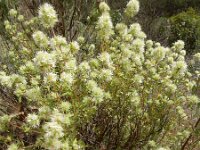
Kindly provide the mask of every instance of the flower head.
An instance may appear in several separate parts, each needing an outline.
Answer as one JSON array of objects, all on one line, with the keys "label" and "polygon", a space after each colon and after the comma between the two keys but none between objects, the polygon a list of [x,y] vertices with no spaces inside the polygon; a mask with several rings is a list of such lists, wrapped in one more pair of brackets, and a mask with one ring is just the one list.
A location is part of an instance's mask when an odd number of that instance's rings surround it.
[{"label": "flower head", "polygon": [[44,82],[47,83],[55,83],[57,80],[57,74],[50,72],[52,73],[47,73],[47,74],[44,79]]},{"label": "flower head", "polygon": [[38,115],[34,114],[28,114],[27,119],[26,117],[27,122],[30,126],[34,128],[38,126],[39,126],[40,123]]},{"label": "flower head", "polygon": [[16,17],[17,13],[18,12],[14,9],[12,9],[9,11],[9,15],[13,17]]},{"label": "flower head", "polygon": [[102,12],[106,12],[110,10],[109,6],[104,2],[101,2],[99,6],[99,8]]},{"label": "flower head", "polygon": [[49,42],[48,43],[48,38],[44,33],[40,31],[35,31],[37,32],[34,32],[32,36],[35,42],[38,46],[43,48],[47,47]]},{"label": "flower head", "polygon": [[41,51],[37,52],[37,53],[34,59],[32,60],[35,62],[36,66],[41,67],[55,67],[55,61],[56,63],[55,57],[54,55],[45,51]]},{"label": "flower head", "polygon": [[130,0],[127,5],[126,10],[125,8],[125,13],[128,17],[132,17],[136,15],[138,13],[139,9],[139,4],[138,0]]},{"label": "flower head", "polygon": [[57,138],[63,137],[64,135],[62,126],[56,122],[47,122],[43,127],[44,131],[46,132],[44,136],[46,139]]},{"label": "flower head", "polygon": [[109,13],[107,12],[103,12],[105,13],[101,13],[103,14],[99,17],[96,28],[98,31],[98,36],[100,39],[107,40],[111,37],[111,34],[112,36],[114,32],[113,31],[113,24]]},{"label": "flower head", "polygon": [[41,5],[39,9],[39,18],[41,22],[42,25],[46,28],[53,28],[56,23],[58,20],[56,12],[53,7],[53,6],[47,3],[46,3],[42,5]]},{"label": "flower head", "polygon": [[57,36],[53,37],[50,41],[50,45],[51,43],[52,48],[57,49],[55,48],[66,47],[67,46],[67,42],[65,38],[61,36]]},{"label": "flower head", "polygon": [[73,82],[73,77],[71,73],[68,73],[65,72],[61,73],[60,77],[60,81],[67,85],[71,85]]}]

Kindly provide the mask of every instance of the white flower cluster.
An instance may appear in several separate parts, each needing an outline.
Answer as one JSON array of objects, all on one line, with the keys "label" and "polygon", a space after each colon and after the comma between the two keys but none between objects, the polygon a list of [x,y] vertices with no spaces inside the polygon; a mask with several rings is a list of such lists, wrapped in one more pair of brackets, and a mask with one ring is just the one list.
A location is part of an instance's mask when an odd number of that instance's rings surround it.
[{"label": "white flower cluster", "polygon": [[79,42],[74,41],[70,43],[70,48],[72,52],[73,53],[77,53],[79,51],[80,47],[78,43]]},{"label": "white flower cluster", "polygon": [[9,11],[9,15],[13,17],[16,17],[18,12],[16,11],[18,10],[12,9]]},{"label": "white flower cluster", "polygon": [[72,74],[64,72],[62,73],[61,73],[60,77],[60,81],[64,83],[65,85],[70,86],[72,85],[74,79],[73,78]]},{"label": "white flower cluster", "polygon": [[[59,141],[59,138],[62,138],[64,135],[63,128],[59,123],[55,122],[47,122],[43,127],[43,129],[45,132],[44,136],[45,140],[45,147],[50,147],[59,146],[59,142],[61,144],[61,141]],[[57,141],[58,142],[55,146],[54,144],[56,144],[53,142]]]},{"label": "white flower cluster", "polygon": [[44,78],[44,83],[56,83],[58,76],[57,78],[57,74],[50,72],[49,74],[48,72]]},{"label": "white flower cluster", "polygon": [[26,90],[25,95],[29,101],[36,101],[40,100],[42,96],[41,95],[41,91],[40,87],[36,86],[32,88]]},{"label": "white flower cluster", "polygon": [[102,12],[101,16],[99,18],[97,23],[96,28],[98,31],[98,38],[102,40],[109,40],[110,37],[114,34],[113,29],[113,25],[109,12],[109,7],[104,2],[100,4],[100,8]]},{"label": "white flower cluster", "polygon": [[136,15],[138,13],[139,9],[139,4],[138,0],[130,0],[127,5],[126,10],[125,8],[125,13],[128,17],[132,17]]},{"label": "white flower cluster", "polygon": [[41,22],[42,25],[47,28],[51,28],[55,26],[56,22],[58,21],[57,14],[52,5],[51,5],[47,3],[46,3],[42,5],[41,5],[39,9],[39,18]]},{"label": "white flower cluster", "polygon": [[104,91],[99,87],[98,86],[96,82],[92,80],[89,80],[87,83],[87,87],[91,95],[93,101],[99,103],[97,102],[102,102],[104,97]]},{"label": "white flower cluster", "polygon": [[67,42],[65,38],[61,36],[57,36],[53,37],[50,41],[51,45],[53,49],[65,47],[67,46]]},{"label": "white flower cluster", "polygon": [[112,67],[112,63],[110,55],[108,52],[102,52],[100,56],[99,54],[99,58],[98,56],[99,59],[102,63],[104,65],[107,67],[111,68]]},{"label": "white flower cluster", "polygon": [[56,62],[55,57],[56,56],[52,53],[49,53],[45,51],[38,51],[34,59],[33,60],[36,65],[37,66],[41,68],[51,68],[55,67]]},{"label": "white flower cluster", "polygon": [[106,12],[110,11],[110,7],[104,2],[101,2],[99,6],[99,8],[102,12]]},{"label": "white flower cluster", "polygon": [[35,42],[38,46],[42,48],[46,48],[48,46],[49,42],[47,37],[44,33],[40,31],[35,31],[37,32],[34,32],[32,36]]},{"label": "white flower cluster", "polygon": [[30,126],[34,128],[38,127],[40,123],[38,115],[34,114],[28,114],[27,119],[26,117],[27,122]]}]

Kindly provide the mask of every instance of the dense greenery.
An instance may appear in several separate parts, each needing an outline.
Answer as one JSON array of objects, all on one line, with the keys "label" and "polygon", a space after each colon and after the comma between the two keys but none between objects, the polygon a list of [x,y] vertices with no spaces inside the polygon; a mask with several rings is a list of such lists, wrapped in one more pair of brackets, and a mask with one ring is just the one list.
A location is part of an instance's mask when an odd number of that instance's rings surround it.
[{"label": "dense greenery", "polygon": [[171,24],[172,28],[171,26],[172,33],[171,34],[170,41],[173,41],[178,38],[178,39],[182,39],[186,44],[186,49],[188,49],[188,53],[190,52],[199,51],[200,47],[200,14],[196,11],[193,9],[191,8],[185,12],[180,13],[177,15],[170,18]]},{"label": "dense greenery", "polygon": [[[105,2],[93,1],[90,6],[80,4],[80,1],[51,1],[52,5],[43,1],[30,4],[35,6],[31,9],[22,9],[21,12],[26,12],[27,16],[14,9],[9,10],[5,18],[2,39],[0,75],[0,91],[2,99],[0,103],[0,144],[2,149],[15,150],[21,149],[77,150],[85,149],[92,150],[96,149],[103,150],[122,150],[139,149],[172,150],[197,149],[200,145],[199,138],[200,134],[199,101],[198,93],[200,80],[199,75],[200,53],[196,53],[191,61],[185,62],[186,53],[184,41],[178,40],[165,47],[158,42],[148,40],[139,23],[133,22],[134,18],[138,18],[139,4],[138,0],[131,0],[125,3],[126,7],[119,9],[117,1],[113,11]],[[170,20],[174,23],[178,18],[186,19],[178,15]],[[36,12],[36,5],[40,8]],[[190,69],[190,66],[198,66]]]}]

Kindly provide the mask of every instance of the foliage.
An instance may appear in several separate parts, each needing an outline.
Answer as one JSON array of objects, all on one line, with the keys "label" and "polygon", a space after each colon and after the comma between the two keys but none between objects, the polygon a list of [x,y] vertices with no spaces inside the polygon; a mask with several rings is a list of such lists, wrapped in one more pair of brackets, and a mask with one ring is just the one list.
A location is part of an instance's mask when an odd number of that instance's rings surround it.
[{"label": "foliage", "polygon": [[186,45],[186,49],[188,50],[188,53],[194,53],[195,49],[196,51],[200,49],[200,14],[196,11],[193,9],[191,8],[186,11],[187,12],[182,12],[170,18],[171,27],[171,31],[172,35],[170,37],[169,41],[172,42],[173,42],[174,39],[178,39],[177,38],[182,40],[185,41]]},{"label": "foliage", "polygon": [[[56,21],[58,25],[60,20],[50,4],[43,4],[39,10],[39,15],[27,20],[14,9],[9,11],[9,20],[5,20],[5,28],[10,39],[11,40],[4,52],[0,75],[0,82],[6,92],[7,90],[14,95],[12,101],[14,105],[17,109],[13,112],[5,114],[0,117],[0,143],[4,149],[12,150],[19,149],[52,149],[56,150],[101,149],[155,149],[160,150],[193,148],[198,147],[199,127],[200,122],[198,109],[199,99],[196,95],[193,95],[192,90],[199,87],[199,72],[190,73],[184,58],[186,54],[184,47],[184,42],[179,40],[170,47],[164,47],[157,43],[147,39],[145,34],[138,23],[126,24],[124,20],[115,25],[112,21],[110,14],[110,8],[106,3],[102,2],[99,6],[99,11],[100,15],[96,21],[94,30],[91,34],[92,40],[88,40],[84,35],[79,33],[79,37],[75,40],[66,40],[66,37],[56,34]],[[138,0],[131,0],[128,4],[125,10],[126,18],[129,19],[137,13],[138,4]],[[194,62],[200,62],[199,53],[194,56]]]}]

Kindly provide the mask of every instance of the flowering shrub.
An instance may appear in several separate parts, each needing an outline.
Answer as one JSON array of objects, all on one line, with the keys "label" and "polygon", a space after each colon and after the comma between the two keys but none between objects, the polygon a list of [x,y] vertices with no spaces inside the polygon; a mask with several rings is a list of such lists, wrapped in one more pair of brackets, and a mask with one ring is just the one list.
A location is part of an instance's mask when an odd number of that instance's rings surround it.
[{"label": "flowering shrub", "polygon": [[[146,40],[146,35],[143,33],[139,24],[135,23],[128,25],[122,22],[114,25],[109,14],[110,7],[103,1],[100,5],[101,16],[96,24],[95,32],[96,38],[95,43],[87,42],[84,37],[80,37],[75,41],[68,41],[60,35],[55,35],[53,31],[54,26],[58,20],[57,15],[53,8],[50,4],[43,4],[39,10],[39,16],[27,21],[23,21],[22,16],[12,10],[10,13],[13,22],[5,21],[5,26],[9,35],[12,39],[13,44],[9,50],[8,57],[5,54],[4,59],[8,61],[9,65],[4,64],[0,73],[0,82],[3,87],[13,93],[15,98],[13,102],[18,109],[14,112],[6,114],[0,117],[0,142],[3,148],[10,150],[27,149],[73,150],[86,149],[154,149],[160,150],[177,149],[183,149],[191,147],[198,147],[199,124],[198,111],[199,98],[192,93],[193,88],[198,88],[199,82],[199,72],[197,71],[193,74],[188,71],[184,56],[185,56],[184,43],[180,41],[175,42],[172,47],[164,47],[157,43],[150,40]],[[126,17],[132,17],[138,12],[139,4],[137,0],[131,0],[127,5],[125,12]],[[19,24],[23,24],[25,30],[18,30]],[[199,54],[195,54],[195,61],[199,61]]]}]

